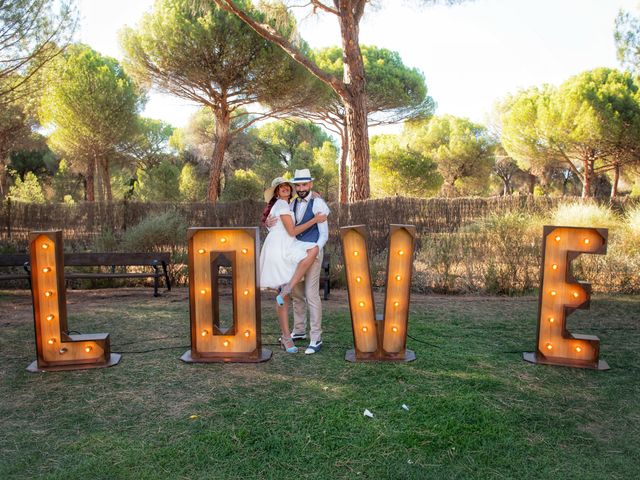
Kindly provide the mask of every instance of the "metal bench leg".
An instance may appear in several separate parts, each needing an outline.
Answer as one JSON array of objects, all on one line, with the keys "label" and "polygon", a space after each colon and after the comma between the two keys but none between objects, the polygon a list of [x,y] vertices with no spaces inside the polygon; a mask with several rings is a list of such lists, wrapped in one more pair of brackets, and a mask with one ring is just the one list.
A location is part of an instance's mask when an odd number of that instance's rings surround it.
[{"label": "metal bench leg", "polygon": [[165,280],[167,291],[171,291],[171,284],[170,279],[169,277],[166,263],[163,260],[162,264]]},{"label": "metal bench leg", "polygon": [[158,297],[159,296],[158,292],[159,284],[159,278],[160,274],[157,265],[154,265],[154,297]]}]

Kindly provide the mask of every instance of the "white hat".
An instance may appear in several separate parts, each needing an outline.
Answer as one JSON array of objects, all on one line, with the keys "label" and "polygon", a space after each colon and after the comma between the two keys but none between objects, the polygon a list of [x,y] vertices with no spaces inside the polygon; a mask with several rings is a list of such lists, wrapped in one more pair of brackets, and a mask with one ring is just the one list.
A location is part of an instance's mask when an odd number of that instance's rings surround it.
[{"label": "white hat", "polygon": [[294,179],[290,182],[296,184],[301,183],[305,183],[310,182],[314,180],[315,179],[311,177],[310,170],[308,169],[303,169],[299,170],[295,170]]},{"label": "white hat", "polygon": [[266,202],[269,202],[273,197],[278,186],[282,184],[288,184],[293,192],[293,187],[289,181],[283,177],[276,177],[271,183],[271,187],[267,188],[264,192],[264,198]]}]

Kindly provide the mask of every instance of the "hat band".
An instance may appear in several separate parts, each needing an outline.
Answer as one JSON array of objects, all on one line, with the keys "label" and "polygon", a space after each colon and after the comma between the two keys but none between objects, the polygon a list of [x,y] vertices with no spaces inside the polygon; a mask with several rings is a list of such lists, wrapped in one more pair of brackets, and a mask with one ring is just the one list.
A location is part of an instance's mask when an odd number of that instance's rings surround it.
[{"label": "hat band", "polygon": [[295,182],[300,181],[310,181],[313,179],[310,177],[296,177],[292,180]]}]

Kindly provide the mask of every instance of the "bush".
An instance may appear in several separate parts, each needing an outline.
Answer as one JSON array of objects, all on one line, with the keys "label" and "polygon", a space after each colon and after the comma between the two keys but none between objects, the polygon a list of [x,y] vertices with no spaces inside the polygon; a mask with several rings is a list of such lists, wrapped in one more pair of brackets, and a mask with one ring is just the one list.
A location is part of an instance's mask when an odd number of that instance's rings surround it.
[{"label": "bush", "polygon": [[206,178],[206,176],[198,173],[197,167],[187,162],[182,168],[179,178],[179,188],[180,194],[183,200],[192,202],[201,201],[206,197],[207,189],[207,184],[206,180],[202,180],[203,177]]},{"label": "bush", "polygon": [[16,178],[14,185],[9,188],[9,193],[8,195],[11,200],[32,203],[45,203],[44,193],[36,175],[32,172],[27,172],[24,176],[24,180],[19,177]]},{"label": "bush", "polygon": [[172,278],[172,283],[183,282],[188,274],[186,265],[187,261],[186,236],[188,226],[181,214],[173,209],[161,214],[150,215],[133,227],[127,230],[123,236],[122,246],[125,251],[136,252],[170,252],[172,261],[169,267],[169,273]]},{"label": "bush", "polygon": [[263,190],[262,183],[256,174],[249,170],[238,169],[234,171],[234,175],[227,180],[225,187],[220,200],[225,202],[242,200],[246,199],[255,200],[261,200]]}]

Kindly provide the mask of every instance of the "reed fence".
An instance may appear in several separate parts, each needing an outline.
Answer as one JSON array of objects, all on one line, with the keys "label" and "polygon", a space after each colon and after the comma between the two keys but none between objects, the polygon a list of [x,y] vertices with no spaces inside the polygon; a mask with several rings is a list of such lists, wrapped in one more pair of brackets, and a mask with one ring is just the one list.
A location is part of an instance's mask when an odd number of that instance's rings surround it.
[{"label": "reed fence", "polygon": [[[187,224],[194,227],[216,227],[257,226],[264,206],[263,202],[249,201],[219,203],[214,206],[208,203],[155,203],[125,202],[103,203],[83,202],[71,205],[61,203],[41,204],[14,202],[6,200],[0,210],[0,244],[10,244],[18,248],[26,246],[29,231],[62,229],[65,241],[75,245],[83,245],[88,249],[98,236],[109,230],[117,237],[147,217],[171,210],[177,211]],[[330,242],[339,242],[339,228],[348,225],[367,225],[370,237],[370,246],[374,252],[384,249],[390,224],[410,224],[416,227],[419,236],[423,234],[455,232],[463,226],[488,215],[510,212],[539,213],[543,214],[568,199],[524,196],[446,199],[442,198],[420,199],[399,197],[371,200],[344,205],[331,202],[330,231]],[[639,203],[637,199],[623,198],[615,201],[612,205],[614,209],[623,210],[631,204]]]}]

